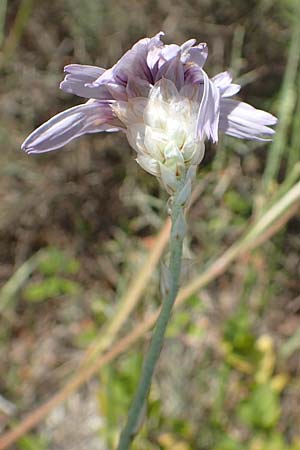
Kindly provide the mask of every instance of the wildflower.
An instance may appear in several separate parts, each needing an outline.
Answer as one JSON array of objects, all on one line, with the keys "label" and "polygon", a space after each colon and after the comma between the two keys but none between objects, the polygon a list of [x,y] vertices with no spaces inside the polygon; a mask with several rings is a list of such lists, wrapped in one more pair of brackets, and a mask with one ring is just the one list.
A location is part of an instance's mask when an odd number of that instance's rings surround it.
[{"label": "wildflower", "polygon": [[232,83],[230,72],[223,72],[210,79],[203,69],[208,53],[207,45],[203,42],[197,45],[194,39],[189,40],[180,46],[174,44],[166,45],[160,39],[164,33],[160,32],[156,36],[140,40],[111,68],[107,70],[92,66],[72,64],[65,67],[66,76],[60,86],[63,91],[89,99],[86,103],[69,109],[55,116],[42,125],[25,140],[22,147],[29,154],[46,152],[60,148],[75,138],[87,133],[123,131],[137,155],[136,160],[146,171],[158,177],[171,195],[175,190],[179,179],[193,173],[193,169],[200,163],[204,153],[204,140],[208,139],[217,143],[219,131],[235,137],[262,141],[271,139],[275,131],[268,126],[276,124],[276,118],[269,113],[256,109],[245,103],[229,98],[240,91],[240,85]]}]

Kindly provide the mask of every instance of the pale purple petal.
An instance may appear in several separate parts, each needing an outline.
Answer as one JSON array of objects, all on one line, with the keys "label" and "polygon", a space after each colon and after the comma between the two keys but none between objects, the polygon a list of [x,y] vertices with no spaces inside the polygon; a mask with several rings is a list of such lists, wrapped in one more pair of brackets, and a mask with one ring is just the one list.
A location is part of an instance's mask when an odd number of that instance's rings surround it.
[{"label": "pale purple petal", "polygon": [[194,39],[192,38],[185,42],[181,45],[181,51],[184,52],[188,50],[196,43],[196,39]]},{"label": "pale purple petal", "polygon": [[227,87],[231,84],[233,78],[230,72],[229,71],[225,71],[215,75],[212,79],[212,81],[221,89],[223,89]]},{"label": "pale purple petal", "polygon": [[240,91],[241,87],[240,85],[233,83],[226,88],[222,91],[221,92],[221,97],[230,97],[236,94]]},{"label": "pale purple petal", "polygon": [[[105,85],[105,86],[113,98],[116,100],[126,101],[128,96],[127,97],[126,86],[117,83],[117,82],[115,83],[109,83]],[[101,86],[102,85],[98,86],[101,87]]]},{"label": "pale purple petal", "polygon": [[75,64],[71,64],[64,67],[64,72],[67,73],[72,74],[75,76],[80,77],[83,81],[87,82],[91,82],[94,81],[105,72],[106,69],[95,66],[85,65]]},{"label": "pale purple petal", "polygon": [[212,78],[212,80],[217,87],[219,88],[221,96],[224,97],[229,97],[234,95],[240,91],[241,87],[240,85],[232,83],[232,76],[229,71],[225,71],[216,75],[216,76]]},{"label": "pale purple petal", "polygon": [[[113,83],[117,82],[116,81],[116,77],[114,72],[115,66],[114,65],[113,67],[105,71],[100,77],[95,80],[92,84],[96,86],[100,86],[104,84]],[[122,82],[123,86],[125,86],[126,85],[126,81],[124,79]],[[120,82],[120,80],[117,81]]]},{"label": "pale purple petal", "polygon": [[150,41],[148,45],[148,53],[146,59],[147,64],[151,71],[157,66],[160,55],[161,50],[164,46],[163,42],[161,40],[161,36],[163,36],[165,32],[159,32],[158,34],[153,37]]},{"label": "pale purple petal", "polygon": [[148,52],[147,56],[146,61],[149,68],[151,72],[153,80],[155,80],[158,69],[161,53],[161,47],[154,47]]},{"label": "pale purple petal", "polygon": [[161,65],[165,62],[170,60],[178,56],[181,52],[181,47],[176,44],[171,44],[169,45],[164,45],[162,49],[161,50],[160,57],[161,55]]},{"label": "pale purple petal", "polygon": [[248,104],[228,99],[221,99],[220,106],[220,131],[222,131],[229,135],[239,138],[263,141],[267,141],[271,140],[273,135],[276,132],[272,129],[267,126],[277,124],[277,119],[271,114],[261,110],[256,109]]},{"label": "pale purple petal", "polygon": [[165,78],[173,82],[177,89],[180,90],[184,84],[184,68],[182,63],[180,59],[180,54],[177,55],[177,56],[172,59],[168,61],[159,69],[158,73],[157,78],[162,79],[160,78]]},{"label": "pale purple petal", "polygon": [[196,84],[203,83],[203,72],[201,68],[201,67],[194,63],[185,66],[185,74],[184,72],[185,83],[189,83]]},{"label": "pale purple petal", "polygon": [[215,85],[208,77],[205,72],[201,68],[203,76],[203,92],[198,114],[197,123],[197,133],[201,139],[206,137],[214,142],[218,142],[218,130],[220,110],[220,94],[219,90]]},{"label": "pale purple petal", "polygon": [[185,64],[189,63],[193,63],[202,68],[206,61],[208,54],[208,48],[206,43],[201,43],[196,46],[190,48],[182,54],[182,60]]},{"label": "pale purple petal", "polygon": [[162,31],[159,32],[151,38],[149,39],[148,50],[150,51],[154,48],[159,47],[163,47],[164,45],[162,41],[161,42],[161,37],[165,35],[166,34]]},{"label": "pale purple petal", "polygon": [[153,84],[153,78],[151,69],[148,65],[147,60],[148,53],[150,49],[152,50],[158,47],[162,47],[163,45],[159,38],[164,34],[160,32],[152,38],[144,38],[139,41],[129,50],[123,56],[114,66],[99,77],[95,82],[95,84],[104,84],[112,82],[126,86],[128,79],[132,77],[140,78]]},{"label": "pale purple petal", "polygon": [[110,92],[105,85],[96,86],[91,83],[86,82],[74,75],[69,74],[65,78],[60,84],[60,88],[65,92],[73,94],[83,98],[103,100],[112,100],[114,99]]},{"label": "pale purple petal", "polygon": [[147,98],[151,88],[151,84],[148,81],[139,79],[140,78],[129,78],[126,88],[126,93],[128,97],[128,98],[137,97],[143,97]]},{"label": "pale purple petal", "polygon": [[105,86],[95,86],[92,84],[99,76],[105,72],[105,69],[100,68],[92,66],[75,64],[70,64],[72,65],[65,66],[64,70],[67,74],[62,82],[61,81],[60,88],[65,92],[77,95],[84,98],[104,100],[112,100],[113,98]]},{"label": "pale purple petal", "polygon": [[92,102],[82,105],[76,106],[60,113],[53,117],[34,131],[25,141],[22,146],[23,150],[28,153],[41,153],[57,149],[63,146],[74,139],[86,133],[93,133],[103,131],[119,131],[118,123],[113,114],[109,103]]}]

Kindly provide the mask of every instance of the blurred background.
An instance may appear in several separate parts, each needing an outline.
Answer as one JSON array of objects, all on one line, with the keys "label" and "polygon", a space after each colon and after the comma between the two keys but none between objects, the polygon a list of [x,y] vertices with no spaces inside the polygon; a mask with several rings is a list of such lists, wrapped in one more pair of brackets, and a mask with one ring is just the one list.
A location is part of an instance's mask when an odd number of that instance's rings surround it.
[{"label": "blurred background", "polygon": [[[83,101],[59,90],[65,64],[78,63],[110,68],[139,38],[166,31],[165,42],[181,43],[190,38],[208,42],[209,56],[206,69],[210,76],[229,67],[243,88],[239,98],[281,117],[275,142],[267,144],[222,138],[218,146],[207,145],[205,158],[199,170],[193,204],[190,208],[185,270],[182,282],[187,285],[234,243],[269,206],[278,204],[282,196],[300,179],[300,74],[299,69],[300,15],[299,0],[180,0],[115,0],[0,0],[0,172],[0,284],[0,434],[14,427],[26,414],[53,396],[77,369],[87,349],[105,333],[126,293],[130,282],[134,282],[155,244],[155,237],[167,219],[166,196],[152,177],[139,169],[124,136],[120,134],[87,136],[75,141],[59,152],[29,157],[20,150],[21,143],[33,129],[58,112]],[[173,316],[149,398],[148,418],[132,448],[139,450],[300,450],[300,265],[299,202],[285,219],[251,251],[243,252],[217,277],[199,291],[194,292]],[[105,366],[9,448],[28,450],[113,449],[132,397],[150,334],[146,335],[121,356]],[[159,266],[154,270],[138,305],[128,317],[120,334],[132,329],[160,305]]]}]

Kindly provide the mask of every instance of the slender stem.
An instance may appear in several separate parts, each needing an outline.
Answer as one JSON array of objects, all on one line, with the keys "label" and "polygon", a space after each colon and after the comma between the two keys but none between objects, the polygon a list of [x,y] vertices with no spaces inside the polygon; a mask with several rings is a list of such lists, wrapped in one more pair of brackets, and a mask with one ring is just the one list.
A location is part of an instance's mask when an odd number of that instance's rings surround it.
[{"label": "slender stem", "polygon": [[295,104],[297,96],[296,91],[297,73],[300,57],[299,46],[300,32],[299,21],[300,11],[299,2],[294,1],[293,4],[293,18],[294,22],[292,30],[291,41],[289,47],[287,62],[279,100],[279,121],[275,136],[270,149],[268,153],[268,157],[264,175],[263,177],[264,187],[268,187],[271,182],[276,179],[280,167],[281,161],[285,151],[289,150],[289,155],[296,151],[292,146],[291,150],[287,144],[287,141],[289,134],[288,130],[292,122],[296,117],[294,113]]},{"label": "slender stem", "polygon": [[172,227],[170,241],[170,261],[169,265],[170,279],[170,284],[168,294],[163,301],[160,313],[156,323],[149,349],[144,361],[140,380],[133,402],[129,411],[126,425],[121,434],[117,450],[126,450],[130,448],[130,445],[138,429],[145,404],[150,389],[152,377],[163,345],[164,336],[171,313],[179,288],[179,281],[181,266],[181,262],[184,233],[178,231],[178,223],[183,214],[182,207],[177,200],[175,195],[172,211]]}]

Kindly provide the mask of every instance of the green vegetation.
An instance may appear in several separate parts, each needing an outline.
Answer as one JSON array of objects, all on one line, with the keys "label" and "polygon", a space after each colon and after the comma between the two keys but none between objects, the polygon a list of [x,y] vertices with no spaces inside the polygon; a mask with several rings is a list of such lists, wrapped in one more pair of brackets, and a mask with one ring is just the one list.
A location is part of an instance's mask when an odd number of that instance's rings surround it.
[{"label": "green vegetation", "polygon": [[[241,95],[256,107],[269,110],[280,118],[274,143],[265,145],[238,141],[223,137],[217,149],[208,145],[205,158],[199,171],[194,202],[189,211],[189,231],[182,278],[184,286],[234,243],[252,223],[280,200],[300,179],[300,134],[299,1],[275,0],[250,1],[142,1],[41,1],[15,0],[0,3],[1,144],[0,279],[0,434],[18,423],[21,417],[55,393],[77,369],[84,350],[105,335],[132,280],[136,278],[154,244],[154,239],[166,216],[165,198],[155,179],[141,172],[133,160],[133,155],[122,136],[88,136],[70,145],[70,149],[46,156],[29,158],[19,150],[20,144],[29,131],[56,112],[78,101],[58,90],[62,67],[73,62],[109,66],[139,37],[153,34],[163,27],[171,40],[180,42],[191,37],[208,42],[211,55],[210,75],[229,66],[244,86]],[[149,399],[147,417],[133,446],[137,450],[300,450],[299,414],[300,288],[299,279],[300,237],[299,209],[294,203],[290,222],[279,224],[277,232],[253,250],[243,254],[200,292],[196,292],[174,313]],[[58,406],[30,432],[24,435],[16,445],[21,450],[113,449],[133,396],[149,336],[97,371],[98,375],[70,397],[64,405]],[[130,314],[115,340],[136,327],[160,305],[158,264],[138,304]]]}]

